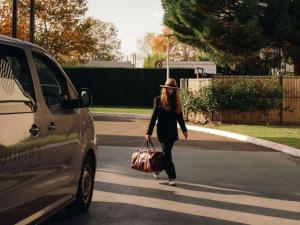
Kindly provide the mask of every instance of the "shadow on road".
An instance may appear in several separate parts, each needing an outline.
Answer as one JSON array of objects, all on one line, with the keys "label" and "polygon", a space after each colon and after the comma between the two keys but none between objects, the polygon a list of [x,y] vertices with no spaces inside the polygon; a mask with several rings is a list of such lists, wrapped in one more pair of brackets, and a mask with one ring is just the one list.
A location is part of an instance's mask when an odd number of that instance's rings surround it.
[{"label": "shadow on road", "polygon": [[185,225],[183,224],[192,225],[198,225],[201,220],[201,225],[240,225],[243,223],[237,223],[224,220],[215,219],[202,216],[197,216],[184,213],[174,212],[166,210],[156,209],[152,208],[121,203],[108,203],[94,202],[88,212],[80,215],[69,215],[65,212],[61,212],[53,217],[48,221],[41,225],[60,225],[64,224],[73,225],[96,225],[100,224],[111,225]]},{"label": "shadow on road", "polygon": [[[260,207],[249,205],[238,204],[225,202],[192,197],[179,195],[173,190],[168,191],[164,190],[160,190],[151,188],[138,187],[134,185],[130,185],[116,184],[96,181],[95,184],[95,190],[125,195],[131,195],[150,198],[152,199],[173,201],[177,203],[183,203],[219,209],[229,210],[237,212],[251,213],[253,214],[284,218],[289,219],[300,220],[300,213],[273,209]],[[176,188],[184,189],[188,186],[180,183],[178,183]],[[198,191],[204,192],[204,190],[208,193],[213,193],[211,189],[210,190],[204,189],[198,187]],[[224,194],[240,194],[237,192],[223,191]]]},{"label": "shadow on road", "polygon": [[[258,152],[256,151],[263,152],[275,152],[274,150],[266,148],[260,147],[250,144],[242,142],[226,141],[219,141],[215,140],[211,141],[201,140],[178,140],[175,145],[183,147],[188,147],[200,150],[208,150],[231,151],[247,151]],[[138,147],[142,145],[145,140],[144,136],[135,136],[113,135],[97,135],[97,139],[98,145],[107,146],[115,146]],[[155,136],[152,140],[156,146],[160,146],[158,139]]]}]

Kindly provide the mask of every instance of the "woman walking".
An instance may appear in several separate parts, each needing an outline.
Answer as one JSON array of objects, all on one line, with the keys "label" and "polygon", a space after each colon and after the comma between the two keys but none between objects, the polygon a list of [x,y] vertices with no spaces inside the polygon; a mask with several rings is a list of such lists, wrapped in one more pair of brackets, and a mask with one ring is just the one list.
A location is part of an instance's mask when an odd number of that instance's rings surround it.
[{"label": "woman walking", "polygon": [[[184,136],[186,140],[188,136],[187,131],[183,117],[180,98],[179,93],[179,88],[177,87],[176,80],[169,78],[163,86],[162,84],[161,96],[154,98],[154,108],[150,122],[148,128],[146,135],[146,139],[149,140],[151,136],[157,119],[157,135],[163,151],[164,155],[165,170],[169,178],[169,185],[175,186],[176,172],[172,158],[172,149],[174,144],[178,139],[177,125],[177,121],[178,121]],[[156,178],[159,178],[159,173],[155,173],[152,175]]]}]

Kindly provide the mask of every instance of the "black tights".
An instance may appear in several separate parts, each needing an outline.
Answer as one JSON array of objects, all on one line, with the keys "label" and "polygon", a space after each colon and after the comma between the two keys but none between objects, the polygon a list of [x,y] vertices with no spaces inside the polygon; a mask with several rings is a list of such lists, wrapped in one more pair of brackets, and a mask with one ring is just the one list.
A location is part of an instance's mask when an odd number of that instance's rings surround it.
[{"label": "black tights", "polygon": [[160,143],[163,151],[164,153],[164,160],[165,170],[169,178],[169,179],[173,180],[176,179],[176,172],[173,161],[172,160],[172,148],[174,144],[173,140],[172,142],[166,142]]}]

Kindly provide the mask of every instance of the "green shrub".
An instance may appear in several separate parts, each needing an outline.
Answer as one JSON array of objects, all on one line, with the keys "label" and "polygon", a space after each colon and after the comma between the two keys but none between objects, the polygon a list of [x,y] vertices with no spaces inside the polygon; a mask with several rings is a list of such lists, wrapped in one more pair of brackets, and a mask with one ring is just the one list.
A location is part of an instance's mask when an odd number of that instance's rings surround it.
[{"label": "green shrub", "polygon": [[279,109],[282,105],[283,91],[280,82],[278,78],[261,79],[257,78],[249,78],[247,77],[241,78],[240,77],[225,85],[221,82],[217,80],[206,86],[201,88],[197,91],[193,92],[186,90],[182,90],[182,98],[184,109],[195,113],[200,112],[204,113],[211,112],[221,112],[225,110],[237,110],[241,112],[260,110],[261,111],[266,111],[272,109]]},{"label": "green shrub", "polygon": [[194,112],[195,108],[194,110],[195,104],[195,94],[187,89],[185,89],[181,91],[181,99],[183,107],[184,110]]}]

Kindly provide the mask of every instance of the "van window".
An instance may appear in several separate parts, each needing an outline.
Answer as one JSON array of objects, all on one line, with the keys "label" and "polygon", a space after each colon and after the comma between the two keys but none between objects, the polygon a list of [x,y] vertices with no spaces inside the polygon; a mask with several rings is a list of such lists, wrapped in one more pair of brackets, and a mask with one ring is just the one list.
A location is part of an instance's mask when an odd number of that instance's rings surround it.
[{"label": "van window", "polygon": [[0,114],[12,113],[16,113],[33,112],[33,106],[35,103],[35,94],[32,79],[29,68],[27,60],[25,53],[22,49],[17,48],[0,44]]},{"label": "van window", "polygon": [[50,110],[56,110],[61,109],[61,104],[64,100],[68,100],[69,96],[67,84],[66,80],[52,60],[45,56],[37,53],[33,53],[33,57],[36,67],[40,82],[44,98]]}]

